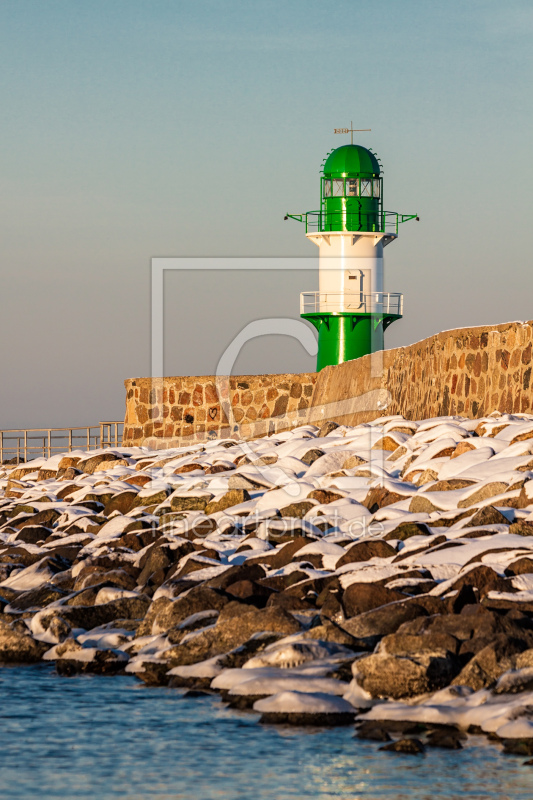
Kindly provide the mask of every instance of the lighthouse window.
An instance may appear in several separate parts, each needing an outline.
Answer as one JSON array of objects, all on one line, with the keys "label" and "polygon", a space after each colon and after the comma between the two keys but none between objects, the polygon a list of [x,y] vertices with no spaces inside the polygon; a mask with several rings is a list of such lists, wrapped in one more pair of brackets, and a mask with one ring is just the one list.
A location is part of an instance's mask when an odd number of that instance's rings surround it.
[{"label": "lighthouse window", "polygon": [[324,197],[331,197],[331,181],[329,180],[324,180]]},{"label": "lighthouse window", "polygon": [[376,197],[380,197],[380,180],[378,179],[374,179],[373,182],[373,196]]},{"label": "lighthouse window", "polygon": [[360,184],[360,197],[372,197],[372,181],[365,179],[361,179]]},{"label": "lighthouse window", "polygon": [[358,182],[357,178],[352,180],[346,180],[346,192],[347,196],[358,196]]},{"label": "lighthouse window", "polygon": [[333,182],[333,196],[344,196],[344,179],[334,179]]}]

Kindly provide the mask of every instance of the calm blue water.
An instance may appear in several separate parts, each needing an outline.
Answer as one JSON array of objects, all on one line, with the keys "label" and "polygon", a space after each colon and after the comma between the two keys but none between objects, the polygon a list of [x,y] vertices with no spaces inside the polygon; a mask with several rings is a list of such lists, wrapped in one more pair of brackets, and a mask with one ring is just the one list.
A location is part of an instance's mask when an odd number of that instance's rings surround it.
[{"label": "calm blue water", "polygon": [[216,698],[184,699],[177,690],[144,687],[131,677],[90,677],[58,678],[49,664],[32,667],[0,668],[0,797],[4,800],[28,799],[125,800],[274,800],[386,799],[433,800],[444,798],[532,800],[533,794],[533,767],[523,766],[524,758],[502,755],[497,747],[476,736],[463,751],[430,750],[420,757],[378,752],[378,744],[355,741],[352,728],[310,732],[299,729],[274,729],[258,725],[256,716],[226,710]]}]

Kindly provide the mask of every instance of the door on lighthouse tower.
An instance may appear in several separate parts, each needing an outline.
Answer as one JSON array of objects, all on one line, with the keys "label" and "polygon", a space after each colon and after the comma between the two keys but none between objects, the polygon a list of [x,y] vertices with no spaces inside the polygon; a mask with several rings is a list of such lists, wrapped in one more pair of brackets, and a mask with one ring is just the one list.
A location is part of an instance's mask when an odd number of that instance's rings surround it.
[{"label": "door on lighthouse tower", "polygon": [[359,311],[364,310],[365,300],[365,295],[369,295],[371,290],[371,270],[367,269],[351,269],[346,271],[344,284],[345,298],[345,307],[350,310]]}]

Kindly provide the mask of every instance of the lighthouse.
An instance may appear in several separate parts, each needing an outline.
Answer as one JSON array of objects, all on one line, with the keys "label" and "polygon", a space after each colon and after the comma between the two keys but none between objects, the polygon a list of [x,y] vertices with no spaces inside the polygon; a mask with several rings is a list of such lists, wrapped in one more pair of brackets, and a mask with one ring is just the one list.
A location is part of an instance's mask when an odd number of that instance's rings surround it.
[{"label": "lighthouse", "polygon": [[353,142],[353,128],[334,131],[352,134],[352,142],[330,151],[323,163],[320,180],[320,209],[302,214],[288,214],[284,217],[304,223],[307,238],[319,247],[319,292],[302,292],[300,299],[300,315],[315,326],[318,332],[317,370],[384,349],[384,332],[390,324],[403,316],[403,294],[384,292],[383,250],[397,238],[400,224],[419,217],[383,210],[383,172],[379,159],[373,151]]}]

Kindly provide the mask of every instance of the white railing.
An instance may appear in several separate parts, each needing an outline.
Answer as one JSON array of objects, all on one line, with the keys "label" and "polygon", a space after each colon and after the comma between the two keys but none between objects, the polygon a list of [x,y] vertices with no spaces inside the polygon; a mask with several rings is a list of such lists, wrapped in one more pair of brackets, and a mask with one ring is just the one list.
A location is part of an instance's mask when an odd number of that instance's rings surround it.
[{"label": "white railing", "polygon": [[303,292],[300,296],[300,314],[327,312],[370,313],[389,314],[403,316],[403,295],[399,293],[389,293],[375,292],[370,294],[333,292]]},{"label": "white railing", "polygon": [[20,429],[10,429],[0,430],[0,466],[4,461],[25,462],[38,457],[50,458],[54,453],[65,452],[70,452],[74,449],[90,450],[92,449],[122,446],[123,421],[105,421],[93,426],[62,428]]}]

